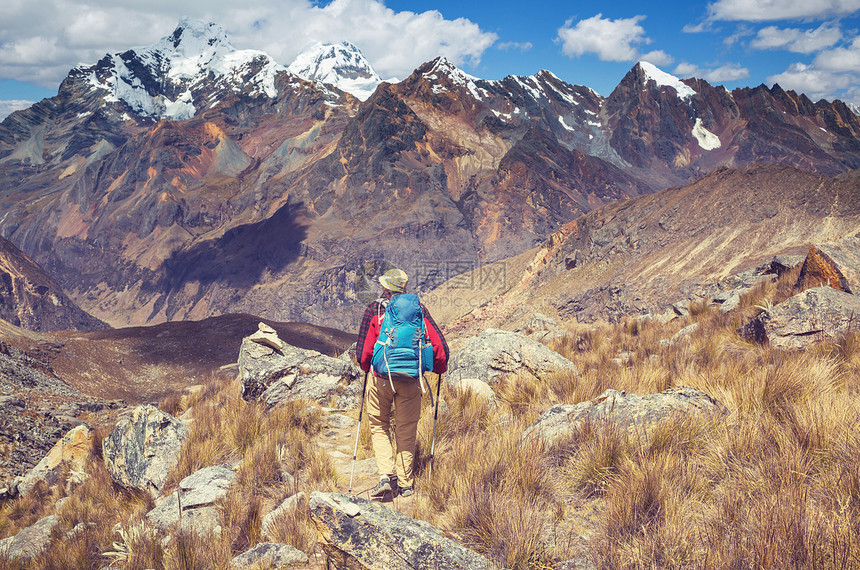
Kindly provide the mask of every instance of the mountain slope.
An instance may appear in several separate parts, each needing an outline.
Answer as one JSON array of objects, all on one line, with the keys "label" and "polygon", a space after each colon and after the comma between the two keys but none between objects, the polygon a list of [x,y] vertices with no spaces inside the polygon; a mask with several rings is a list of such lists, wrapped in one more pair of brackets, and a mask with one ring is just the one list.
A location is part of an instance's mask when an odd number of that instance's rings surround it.
[{"label": "mountain slope", "polygon": [[716,294],[713,285],[734,274],[768,263],[776,254],[805,254],[811,244],[836,240],[860,232],[860,194],[856,193],[860,179],[857,172],[831,178],[777,165],[760,164],[741,169],[722,168],[687,186],[675,187],[634,199],[615,202],[578,218],[554,233],[545,244],[520,258],[499,262],[510,269],[501,290],[498,283],[488,283],[488,290],[471,292],[484,306],[472,312],[469,307],[453,312],[443,308],[452,291],[445,288],[434,291],[428,302],[432,312],[437,304],[451,330],[472,333],[470,322],[484,327],[508,325],[540,311],[588,323],[600,319],[615,321],[626,315],[660,313],[674,301]]},{"label": "mountain slope", "polygon": [[[399,84],[383,83],[363,102],[329,84],[303,80],[256,52],[236,51],[217,26],[186,21],[158,44],[110,56],[95,65],[75,68],[56,97],[9,116],[0,126],[0,232],[48,270],[81,307],[115,326],[190,319],[235,312],[350,327],[360,312],[354,284],[368,261],[399,265],[413,275],[413,287],[423,291],[468,267],[507,258],[539,245],[572,219],[613,201],[635,197],[698,177],[724,164],[740,166],[762,159],[833,175],[856,167],[860,123],[842,103],[812,102],[776,87],[728,92],[697,80],[680,81],[643,62],[636,65],[608,99],[583,86],[569,85],[548,71],[487,82],[464,73],[442,57],[426,63]],[[319,72],[370,74],[352,47],[340,46],[355,57],[312,58]],[[170,119],[169,106],[189,100],[194,116],[180,120]]]},{"label": "mountain slope", "polygon": [[69,329],[83,331],[93,331],[108,328],[106,324],[86,313],[71,301],[49,275],[7,240],[0,238],[0,318],[14,325],[28,330],[44,332]]}]

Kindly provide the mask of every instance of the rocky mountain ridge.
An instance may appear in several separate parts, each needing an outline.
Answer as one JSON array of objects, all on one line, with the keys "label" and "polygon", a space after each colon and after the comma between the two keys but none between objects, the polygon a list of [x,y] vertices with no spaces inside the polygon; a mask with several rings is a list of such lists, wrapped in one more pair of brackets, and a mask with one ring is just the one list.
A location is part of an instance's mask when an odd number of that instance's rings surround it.
[{"label": "rocky mountain ridge", "polygon": [[[637,64],[608,99],[585,87],[569,85],[548,71],[489,82],[469,76],[441,57],[423,65],[399,84],[383,83],[363,102],[333,86],[301,79],[262,56],[238,55],[213,26],[183,24],[154,51],[132,50],[73,72],[55,97],[9,116],[0,126],[0,232],[46,269],[81,307],[114,326],[200,318],[234,311],[327,324],[353,323],[357,316],[355,284],[368,260],[403,266],[425,290],[468,267],[509,257],[535,247],[574,218],[615,200],[634,197],[695,178],[723,164],[742,166],[762,159],[833,175],[858,167],[860,128],[857,116],[841,103],[817,102],[779,88],[726,91],[699,80],[680,81],[645,63]],[[175,121],[163,114],[168,108],[185,109],[190,92],[193,117]],[[134,88],[134,97],[120,98],[118,88]],[[239,66],[217,74],[230,61]]]},{"label": "rocky mountain ridge", "polygon": [[85,331],[92,331],[108,328],[108,325],[91,316],[79,308],[63,291],[45,271],[7,240],[0,238],[0,318],[14,325],[34,331],[43,332],[69,329]]},{"label": "rocky mountain ridge", "polygon": [[806,255],[813,244],[836,241],[860,233],[857,172],[831,178],[781,166],[762,164],[736,170],[723,167],[687,186],[675,187],[634,199],[614,202],[580,217],[556,231],[539,249],[479,270],[505,275],[503,286],[493,279],[483,284],[479,275],[467,275],[461,280],[472,284],[468,301],[453,309],[445,300],[456,294],[457,280],[433,291],[427,305],[452,330],[474,332],[474,326],[513,326],[536,310],[581,322],[618,321],[629,315],[661,314],[677,302],[701,301],[738,286],[737,276],[770,264],[776,255]]}]

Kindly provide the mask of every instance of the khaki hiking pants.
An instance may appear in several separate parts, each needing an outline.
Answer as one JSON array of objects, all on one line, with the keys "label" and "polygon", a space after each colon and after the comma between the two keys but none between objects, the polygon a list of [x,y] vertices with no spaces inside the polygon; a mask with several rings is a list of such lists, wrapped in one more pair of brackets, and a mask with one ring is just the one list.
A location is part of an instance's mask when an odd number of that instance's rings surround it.
[{"label": "khaki hiking pants", "polygon": [[[373,448],[380,475],[397,475],[399,487],[410,487],[413,483],[413,462],[416,445],[417,429],[421,411],[422,391],[418,381],[394,381],[394,392],[389,378],[380,378],[371,372],[369,376],[366,402]],[[391,430],[392,404],[394,425],[393,433],[396,450],[392,446]]]}]

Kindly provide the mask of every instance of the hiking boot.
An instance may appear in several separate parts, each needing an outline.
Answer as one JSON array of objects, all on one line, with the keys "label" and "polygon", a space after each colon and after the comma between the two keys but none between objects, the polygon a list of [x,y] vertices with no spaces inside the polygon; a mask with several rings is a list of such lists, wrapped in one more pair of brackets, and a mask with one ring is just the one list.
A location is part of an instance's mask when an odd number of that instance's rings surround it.
[{"label": "hiking boot", "polygon": [[398,493],[400,497],[408,497],[412,495],[413,493],[413,488],[410,486],[406,487],[399,487],[398,489]]},{"label": "hiking boot", "polygon": [[[387,476],[382,476],[377,484],[372,491],[370,495],[372,499],[383,499],[387,494],[392,492],[392,486],[391,479]],[[396,488],[396,482],[395,485]]]}]

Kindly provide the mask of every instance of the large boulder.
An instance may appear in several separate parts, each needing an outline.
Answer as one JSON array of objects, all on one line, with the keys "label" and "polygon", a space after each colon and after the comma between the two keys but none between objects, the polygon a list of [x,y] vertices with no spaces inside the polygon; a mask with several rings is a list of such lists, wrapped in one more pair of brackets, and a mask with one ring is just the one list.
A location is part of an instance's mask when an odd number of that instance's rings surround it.
[{"label": "large boulder", "polygon": [[495,384],[504,374],[525,374],[540,379],[555,372],[565,372],[578,375],[577,367],[570,361],[539,342],[518,333],[488,328],[477,336],[465,340],[462,348],[452,354],[446,378],[451,386],[456,387],[462,379],[476,379],[489,384]]},{"label": "large boulder", "polygon": [[291,566],[306,565],[310,560],[305,553],[290,545],[274,543],[259,543],[251,549],[233,558],[231,563],[236,569],[255,568],[286,568]]},{"label": "large boulder", "polygon": [[426,522],[413,519],[384,505],[348,495],[313,492],[311,496],[309,506],[312,518],[321,536],[321,545],[327,556],[330,565],[339,569],[391,570],[448,569],[486,569],[495,567],[485,557],[445,537],[442,531]]},{"label": "large boulder", "polygon": [[277,507],[262,518],[261,533],[264,539],[272,541],[275,537],[275,530],[280,520],[300,508],[306,508],[307,504],[307,495],[303,492],[299,492],[288,497]]},{"label": "large boulder", "polygon": [[196,532],[202,536],[219,529],[218,511],[215,505],[216,501],[226,495],[229,489],[236,480],[235,471],[222,466],[212,466],[201,469],[186,477],[180,482],[178,490],[160,499],[146,517],[158,530],[168,531],[180,522],[183,530]]},{"label": "large boulder", "polygon": [[83,471],[86,464],[91,456],[94,437],[94,431],[84,423],[71,430],[58,441],[47,455],[31,470],[25,475],[18,485],[18,492],[25,495],[39,481],[44,481],[50,485],[55,483],[64,469],[79,472]]},{"label": "large boulder", "polygon": [[149,492],[154,498],[160,494],[171,468],[177,463],[182,445],[188,434],[188,428],[182,421],[150,405],[135,407],[127,417],[121,419],[103,442],[103,455],[106,467],[116,482],[124,487],[140,489]]},{"label": "large boulder", "polygon": [[0,555],[12,560],[28,560],[37,556],[47,547],[50,541],[52,531],[59,521],[58,515],[51,515],[41,519],[29,527],[22,530],[14,536],[0,540]]},{"label": "large boulder", "polygon": [[275,330],[260,322],[258,331],[243,340],[238,361],[240,378],[243,388],[243,397],[246,401],[259,400],[273,406],[292,399],[305,399],[342,408],[356,407],[359,403],[361,388],[361,370],[347,359],[335,358],[313,351],[292,346],[279,339]]},{"label": "large boulder", "polygon": [[860,331],[860,297],[830,287],[824,286],[807,290],[765,311],[744,327],[744,333],[747,338],[770,342],[771,346],[782,349],[800,349],[819,341],[835,341],[840,339],[850,331]]},{"label": "large boulder", "polygon": [[548,443],[552,443],[570,438],[578,427],[588,421],[607,421],[628,429],[645,430],[668,418],[686,414],[724,414],[728,412],[721,403],[702,391],[689,387],[668,388],[665,392],[641,396],[609,389],[593,400],[583,402],[573,405],[557,405],[552,407],[524,432],[523,438],[536,437]]},{"label": "large boulder", "polygon": [[851,236],[837,242],[813,245],[804,261],[794,290],[801,290],[821,286],[829,286],[847,293],[860,294],[860,237]]},{"label": "large boulder", "polygon": [[568,335],[567,331],[554,319],[541,313],[534,313],[530,319],[520,328],[514,330],[544,344],[548,344],[555,340],[563,338]]}]

